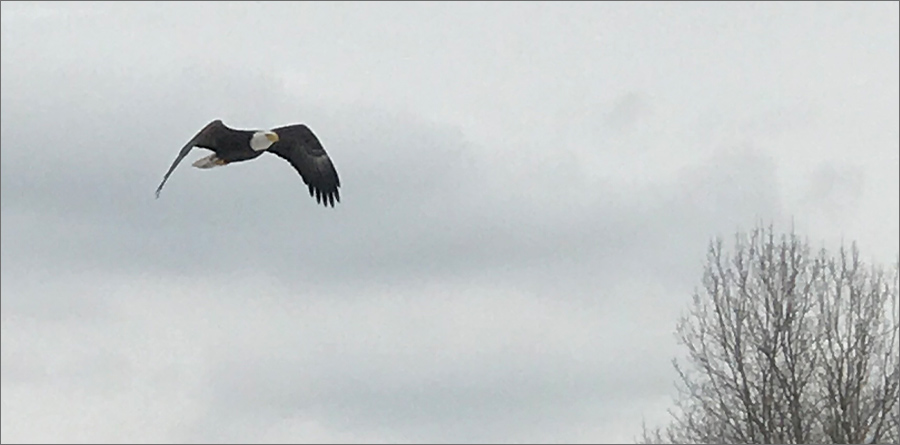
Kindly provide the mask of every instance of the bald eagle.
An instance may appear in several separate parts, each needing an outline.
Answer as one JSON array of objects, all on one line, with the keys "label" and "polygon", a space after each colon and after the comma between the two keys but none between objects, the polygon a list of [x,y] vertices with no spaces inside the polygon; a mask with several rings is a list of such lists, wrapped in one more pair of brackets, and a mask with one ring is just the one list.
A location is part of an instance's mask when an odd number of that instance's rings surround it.
[{"label": "bald eagle", "polygon": [[253,159],[268,151],[286,160],[295,168],[307,186],[311,197],[315,196],[318,203],[334,206],[335,201],[340,202],[339,188],[340,180],[331,160],[318,139],[306,125],[298,124],[260,131],[231,129],[218,119],[209,123],[194,136],[181,150],[156,190],[156,198],[172,172],[193,147],[205,148],[215,153],[197,160],[192,165],[198,168],[205,169]]}]

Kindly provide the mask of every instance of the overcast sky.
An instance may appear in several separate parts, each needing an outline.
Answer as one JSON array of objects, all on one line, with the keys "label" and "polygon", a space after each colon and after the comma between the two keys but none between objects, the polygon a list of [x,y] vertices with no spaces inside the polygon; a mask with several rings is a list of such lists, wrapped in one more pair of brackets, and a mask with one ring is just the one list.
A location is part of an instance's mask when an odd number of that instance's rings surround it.
[{"label": "overcast sky", "polygon": [[[2,175],[2,281],[2,442],[348,442],[613,442],[634,440],[643,423],[665,422],[675,376],[669,360],[680,353],[672,333],[700,279],[707,242],[765,221],[787,231],[792,224],[816,246],[857,241],[866,259],[886,263],[897,257],[900,225],[898,3],[873,3],[256,3],[2,3]],[[235,128],[267,128],[303,121],[316,132],[340,173],[342,202],[333,209],[317,205],[292,167],[275,155],[208,171],[189,164],[209,152],[197,148],[176,170],[157,200],[153,192],[183,143],[217,117]]]}]

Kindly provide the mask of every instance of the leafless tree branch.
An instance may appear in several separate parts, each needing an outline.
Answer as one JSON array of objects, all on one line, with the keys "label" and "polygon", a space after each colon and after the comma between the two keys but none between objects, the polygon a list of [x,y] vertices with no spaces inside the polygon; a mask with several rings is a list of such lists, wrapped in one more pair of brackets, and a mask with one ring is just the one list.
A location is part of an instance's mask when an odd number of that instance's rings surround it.
[{"label": "leafless tree branch", "polygon": [[737,233],[732,253],[726,252],[719,238],[710,243],[701,287],[693,296],[691,308],[677,323],[678,341],[688,350],[684,362],[672,361],[680,378],[671,423],[664,428],[644,429],[642,443],[900,443],[900,254],[890,273],[878,267],[864,265],[855,244],[832,255],[823,249],[815,253],[794,233],[777,236],[771,226],[754,228],[749,234]]}]

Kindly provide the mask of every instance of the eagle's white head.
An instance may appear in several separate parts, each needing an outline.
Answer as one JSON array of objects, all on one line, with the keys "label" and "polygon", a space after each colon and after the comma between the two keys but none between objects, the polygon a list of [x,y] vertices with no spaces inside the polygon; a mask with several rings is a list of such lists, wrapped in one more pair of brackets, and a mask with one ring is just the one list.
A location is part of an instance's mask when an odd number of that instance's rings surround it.
[{"label": "eagle's white head", "polygon": [[253,134],[250,140],[250,147],[255,151],[261,151],[266,150],[271,147],[272,144],[279,141],[279,137],[274,131],[258,131]]}]

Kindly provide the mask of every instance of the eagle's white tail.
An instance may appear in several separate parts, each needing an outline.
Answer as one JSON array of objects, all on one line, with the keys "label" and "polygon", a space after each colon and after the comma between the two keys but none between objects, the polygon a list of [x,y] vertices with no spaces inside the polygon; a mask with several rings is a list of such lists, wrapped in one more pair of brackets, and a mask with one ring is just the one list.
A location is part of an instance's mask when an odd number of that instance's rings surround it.
[{"label": "eagle's white tail", "polygon": [[218,158],[215,153],[210,155],[199,159],[192,164],[195,167],[203,169],[207,169],[219,166],[225,165],[226,162]]}]

